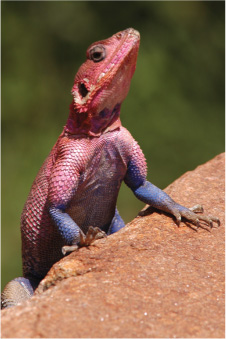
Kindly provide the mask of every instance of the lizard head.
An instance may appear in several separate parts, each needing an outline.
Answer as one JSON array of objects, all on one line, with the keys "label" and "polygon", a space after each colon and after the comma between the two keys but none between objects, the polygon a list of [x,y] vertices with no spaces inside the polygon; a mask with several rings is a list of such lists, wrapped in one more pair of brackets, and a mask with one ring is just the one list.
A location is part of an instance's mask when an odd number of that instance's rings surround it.
[{"label": "lizard head", "polygon": [[111,38],[93,43],[87,50],[86,55],[86,60],[79,69],[75,77],[74,84],[72,89],[73,101],[70,108],[73,115],[74,125],[83,129],[86,123],[86,130],[90,129],[88,134],[97,134],[104,130],[111,125],[115,127],[116,120],[120,123],[119,117],[120,109],[120,105],[127,95],[129,90],[131,79],[135,71],[140,39],[139,31],[130,28],[113,35]]}]

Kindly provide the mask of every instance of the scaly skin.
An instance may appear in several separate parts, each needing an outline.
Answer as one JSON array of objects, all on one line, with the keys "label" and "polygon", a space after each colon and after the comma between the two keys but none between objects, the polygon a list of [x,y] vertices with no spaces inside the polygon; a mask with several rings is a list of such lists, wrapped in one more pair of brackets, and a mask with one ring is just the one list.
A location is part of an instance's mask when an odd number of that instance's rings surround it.
[{"label": "scaly skin", "polygon": [[[31,296],[40,281],[55,262],[62,258],[63,254],[71,251],[81,246],[87,246],[96,239],[105,235],[114,233],[125,225],[116,208],[116,203],[119,190],[123,180],[140,200],[166,212],[173,214],[179,224],[182,217],[198,225],[199,220],[204,220],[211,228],[214,222],[220,223],[217,218],[202,215],[198,216],[192,211],[174,202],[168,195],[146,180],[147,171],[145,158],[139,146],[128,131],[121,126],[120,115],[120,107],[129,90],[131,79],[135,70],[140,38],[138,32],[133,29],[128,29],[114,35],[108,39],[94,43],[87,49],[87,60],[80,68],[75,78],[72,90],[73,100],[70,106],[69,117],[61,135],[40,170],[33,184],[22,214],[21,221],[23,268],[23,278],[16,278],[7,285],[2,295],[2,301],[3,307],[11,306]],[[195,209],[200,212],[200,208]]]}]

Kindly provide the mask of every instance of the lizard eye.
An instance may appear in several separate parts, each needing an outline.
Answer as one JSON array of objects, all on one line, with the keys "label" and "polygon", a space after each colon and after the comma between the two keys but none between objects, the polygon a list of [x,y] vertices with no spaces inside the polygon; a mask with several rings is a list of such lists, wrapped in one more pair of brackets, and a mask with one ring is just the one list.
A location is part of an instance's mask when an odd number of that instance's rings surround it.
[{"label": "lizard eye", "polygon": [[106,52],[104,47],[102,45],[98,45],[91,48],[91,50],[89,52],[89,58],[95,62],[99,62],[103,60],[106,56]]}]

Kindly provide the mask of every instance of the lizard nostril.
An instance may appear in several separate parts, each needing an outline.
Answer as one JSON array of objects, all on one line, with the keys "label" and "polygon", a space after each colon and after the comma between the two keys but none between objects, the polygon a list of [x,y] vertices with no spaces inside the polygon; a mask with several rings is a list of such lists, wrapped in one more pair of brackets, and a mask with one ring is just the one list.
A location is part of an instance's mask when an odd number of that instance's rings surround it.
[{"label": "lizard nostril", "polygon": [[88,94],[88,90],[85,85],[84,83],[79,83],[78,86],[79,92],[82,97],[84,97]]},{"label": "lizard nostril", "polygon": [[122,33],[120,32],[116,34],[116,38],[119,39],[123,38],[122,37]]}]

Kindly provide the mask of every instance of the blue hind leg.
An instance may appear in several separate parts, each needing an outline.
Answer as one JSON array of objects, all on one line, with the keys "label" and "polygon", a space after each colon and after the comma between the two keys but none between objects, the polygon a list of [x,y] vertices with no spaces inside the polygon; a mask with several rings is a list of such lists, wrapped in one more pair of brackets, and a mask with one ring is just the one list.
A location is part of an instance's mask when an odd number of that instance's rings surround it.
[{"label": "blue hind leg", "polygon": [[116,207],[114,218],[112,220],[111,224],[107,233],[109,235],[114,233],[118,231],[125,226],[125,224],[118,211]]},{"label": "blue hind leg", "polygon": [[30,298],[33,294],[35,289],[37,288],[39,281],[40,280],[34,279],[29,279],[22,277],[18,277],[9,282],[5,287],[1,295],[1,308],[6,308],[10,307],[15,306]]}]

